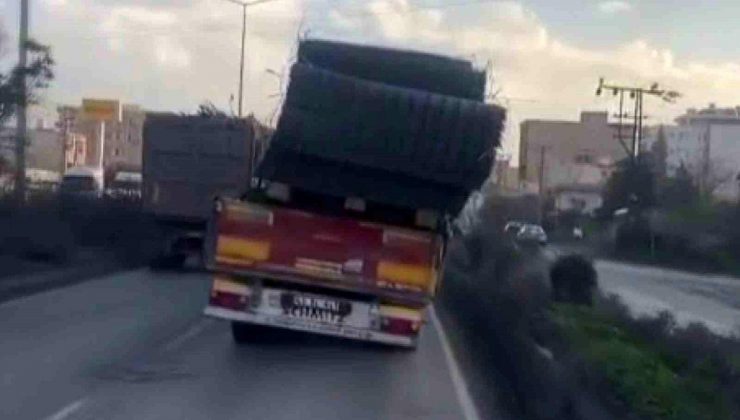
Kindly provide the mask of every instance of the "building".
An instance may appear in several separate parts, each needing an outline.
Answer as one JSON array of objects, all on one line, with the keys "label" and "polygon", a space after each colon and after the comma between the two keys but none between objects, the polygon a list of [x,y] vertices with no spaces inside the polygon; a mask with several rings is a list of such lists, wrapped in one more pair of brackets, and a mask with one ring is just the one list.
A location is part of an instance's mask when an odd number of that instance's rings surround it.
[{"label": "building", "polygon": [[603,203],[602,192],[601,186],[597,185],[569,185],[555,188],[553,192],[554,204],[556,210],[560,212],[565,212],[572,211],[583,214],[593,214],[595,210],[601,207]]},{"label": "building", "polygon": [[492,183],[501,191],[515,191],[519,190],[519,172],[518,168],[512,166],[512,159],[510,154],[498,153],[496,156],[495,162],[492,173]]},{"label": "building", "polygon": [[[26,168],[31,169],[35,169],[59,173],[63,173],[64,163],[64,148],[58,133],[55,129],[44,128],[41,124],[36,127],[27,131],[28,138],[26,150]],[[16,127],[5,127],[0,130],[0,154],[5,162],[11,166],[15,166],[15,153],[16,131]]]},{"label": "building", "polygon": [[59,132],[60,141],[64,144],[65,156],[65,165],[64,170],[71,167],[85,165],[87,157],[86,137],[82,134],[76,132],[75,125],[79,111],[78,107],[64,105],[57,108],[57,113],[58,117],[56,125]]},{"label": "building", "polygon": [[63,138],[65,146],[65,169],[76,166],[83,166],[86,164],[87,156],[87,150],[86,145],[87,141],[85,136],[81,134],[71,133],[67,133]]},{"label": "building", "polygon": [[58,132],[54,129],[36,128],[29,131],[29,142],[26,153],[26,167],[62,173],[64,169],[64,149],[63,144],[60,140]]},{"label": "building", "polygon": [[81,106],[62,106],[58,108],[58,124],[61,136],[66,139],[67,150],[77,145],[81,148],[76,153],[77,158],[70,165],[102,166],[107,170],[123,169],[137,171],[141,169],[143,134],[143,126],[146,113],[139,106],[123,104],[116,100],[83,99]]},{"label": "building", "polygon": [[[106,135],[104,164],[105,168],[122,169],[133,171],[141,171],[142,162],[143,127],[146,114],[138,105],[127,105],[125,104],[120,106],[120,117],[118,121],[108,122],[106,125]],[[95,154],[98,156],[99,152]]]},{"label": "building", "polygon": [[644,139],[645,149],[650,149],[657,140],[661,131],[666,143],[665,163],[667,176],[673,176],[678,168],[683,166],[694,178],[699,189],[721,201],[737,201],[740,197],[738,182],[740,178],[740,107],[728,108],[719,108],[712,104],[707,108],[699,110],[691,109],[675,119],[676,124],[649,128]]},{"label": "building", "polygon": [[[607,112],[582,112],[579,121],[539,120],[526,120],[521,124],[520,139],[519,167],[520,181],[527,189],[546,195],[565,187],[581,189],[585,186],[602,186],[611,173],[615,163],[627,157],[624,146],[620,144],[618,136],[620,130],[617,124],[609,123]],[[622,138],[631,132],[631,126],[622,126]]]}]

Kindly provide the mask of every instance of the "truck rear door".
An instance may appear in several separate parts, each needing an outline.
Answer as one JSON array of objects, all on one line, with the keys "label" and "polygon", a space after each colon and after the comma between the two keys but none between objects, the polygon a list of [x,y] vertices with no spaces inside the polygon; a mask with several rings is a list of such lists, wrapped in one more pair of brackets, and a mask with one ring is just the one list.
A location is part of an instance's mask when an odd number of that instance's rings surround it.
[{"label": "truck rear door", "polygon": [[217,206],[218,210],[210,228],[207,253],[209,267],[217,272],[242,273],[260,277],[387,296],[402,300],[426,301],[433,296],[437,284],[443,243],[440,235],[430,231],[408,229],[368,222],[348,217],[331,217],[288,208],[222,199]]}]

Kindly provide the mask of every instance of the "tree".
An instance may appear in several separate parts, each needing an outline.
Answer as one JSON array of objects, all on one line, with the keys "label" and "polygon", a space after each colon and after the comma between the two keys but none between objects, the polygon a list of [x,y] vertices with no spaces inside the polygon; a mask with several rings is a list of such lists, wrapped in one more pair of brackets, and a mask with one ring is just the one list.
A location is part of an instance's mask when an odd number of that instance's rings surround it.
[{"label": "tree", "polygon": [[224,111],[218,108],[210,101],[205,101],[198,106],[197,115],[202,117],[209,118],[227,118],[228,114]]},{"label": "tree", "polygon": [[666,177],[667,173],[666,163],[667,159],[667,143],[663,126],[661,125],[658,129],[656,141],[651,146],[651,150],[650,150],[653,160],[653,168],[657,178],[662,179]]},{"label": "tree", "polygon": [[712,195],[722,186],[728,182],[735,179],[736,175],[735,174],[734,165],[728,164],[724,159],[713,159],[707,163],[704,175],[702,181],[702,192],[705,198],[711,199]]},{"label": "tree", "polygon": [[617,163],[617,168],[608,180],[603,193],[603,207],[610,215],[615,210],[624,207],[632,207],[636,206],[640,208],[652,207],[655,203],[655,180],[653,172],[647,160],[642,158],[635,160],[628,158]]},{"label": "tree", "polygon": [[[11,167],[10,163],[5,156],[1,155],[0,156],[0,175],[2,175],[10,171]],[[1,185],[0,188],[2,187]]]},{"label": "tree", "polygon": [[673,208],[687,206],[691,205],[697,202],[700,196],[698,186],[690,173],[683,163],[676,169],[676,172],[674,176],[665,180],[661,185],[659,189],[658,196],[660,205],[667,208]]},{"label": "tree", "polygon": [[[16,66],[8,73],[0,73],[0,127],[15,113],[18,105],[24,98],[27,104],[36,104],[40,100],[39,91],[48,87],[49,83],[54,78],[53,67],[55,63],[51,53],[50,47],[41,44],[33,40],[28,40],[26,46],[29,57],[27,66],[23,68]],[[26,80],[25,98],[21,97],[23,91],[21,83]],[[0,38],[0,48],[2,43]]]}]

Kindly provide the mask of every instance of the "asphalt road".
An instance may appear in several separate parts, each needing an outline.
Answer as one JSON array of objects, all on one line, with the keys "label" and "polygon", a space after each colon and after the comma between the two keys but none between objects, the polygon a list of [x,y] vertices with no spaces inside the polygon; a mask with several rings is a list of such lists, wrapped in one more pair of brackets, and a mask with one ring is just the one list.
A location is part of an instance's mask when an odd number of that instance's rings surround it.
[{"label": "asphalt road", "polygon": [[322,418],[333,419],[444,419],[471,418],[460,388],[460,379],[441,336],[432,322],[424,329],[417,352],[400,351],[315,336],[282,335],[262,343],[239,347],[232,342],[228,324],[201,316],[208,291],[208,275],[199,273],[154,273],[144,270],[122,273],[0,304],[0,419],[243,419],[247,418],[286,419]]},{"label": "asphalt road", "polygon": [[[740,337],[740,278],[725,276],[690,272],[602,259],[596,259],[595,267],[597,271],[599,287],[605,294],[617,294],[634,314],[640,316],[653,316],[664,310],[672,313],[678,323],[683,326],[693,322],[703,323],[714,332],[725,335],[736,335]],[[589,256],[589,249],[569,245],[557,244],[542,249],[541,254],[547,263],[554,261],[558,255],[577,253]]]},{"label": "asphalt road", "polygon": [[723,334],[740,334],[740,279],[731,277],[692,273],[675,270],[626,264],[620,262],[598,261],[596,266],[599,276],[599,285],[602,290],[619,295],[634,313],[650,315],[662,311],[669,311],[674,315],[679,323],[702,322],[716,332]]}]

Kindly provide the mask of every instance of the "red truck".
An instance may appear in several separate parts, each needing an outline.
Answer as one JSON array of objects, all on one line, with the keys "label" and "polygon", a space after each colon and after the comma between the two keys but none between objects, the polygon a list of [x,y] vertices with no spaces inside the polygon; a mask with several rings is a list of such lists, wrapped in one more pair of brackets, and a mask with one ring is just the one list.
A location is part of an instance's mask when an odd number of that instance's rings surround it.
[{"label": "red truck", "polygon": [[423,320],[422,310],[431,300],[439,283],[444,245],[443,236],[431,230],[416,230],[344,216],[333,217],[290,207],[225,200],[219,202],[209,249],[215,250],[212,267],[216,273],[206,314],[239,322],[233,324],[235,338],[240,342],[256,332],[250,325],[264,325],[362,339],[412,347]]},{"label": "red truck", "polygon": [[[231,321],[234,340],[244,343],[258,337],[265,328],[281,328],[415,348],[426,310],[439,288],[446,241],[447,221],[459,211],[471,191],[478,187],[489,174],[504,118],[503,109],[477,101],[485,76],[468,62],[418,53],[320,41],[303,41],[291,73],[291,80],[275,134],[255,174],[255,187],[240,200],[217,199],[205,241],[207,267],[213,272],[213,284],[205,314]],[[384,58],[388,64],[380,74],[367,70],[365,63]],[[451,82],[435,90],[433,83],[423,77],[447,75]]]}]

